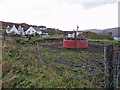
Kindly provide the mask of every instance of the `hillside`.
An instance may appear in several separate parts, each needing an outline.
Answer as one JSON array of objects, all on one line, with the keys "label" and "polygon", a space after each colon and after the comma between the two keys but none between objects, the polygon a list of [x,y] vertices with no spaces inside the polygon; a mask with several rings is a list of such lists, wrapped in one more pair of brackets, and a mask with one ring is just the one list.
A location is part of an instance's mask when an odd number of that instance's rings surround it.
[{"label": "hillside", "polygon": [[[117,28],[110,28],[102,30],[98,29],[89,29],[84,31],[88,31],[93,32],[100,34],[106,35],[110,35],[110,33],[111,33],[113,37],[120,36],[120,27],[115,27]],[[12,27],[13,25],[13,24],[18,27],[20,25],[25,28],[23,29],[26,30],[27,29],[31,26],[35,27],[37,25],[31,25],[24,23],[16,23],[8,22],[0,21],[0,28],[5,29],[8,25]],[[43,30],[44,33],[49,33],[49,35],[63,34],[62,30],[56,30],[51,28],[47,28],[47,30]]]},{"label": "hillside", "polygon": [[89,31],[94,32],[96,33],[106,35],[110,35],[111,32],[113,37],[120,36],[120,27],[115,27],[117,28],[111,28],[102,30],[98,29],[90,29],[85,31]]},{"label": "hillside", "polygon": [[[37,25],[31,25],[24,23],[18,23],[6,22],[0,21],[0,28],[1,28],[5,30],[7,26],[13,27],[11,26],[15,25],[17,28],[20,24],[24,29],[25,30],[27,30],[30,26],[35,27],[37,27]],[[44,33],[48,33],[50,35],[61,35],[62,34],[62,30],[60,30],[53,28],[55,29],[51,28],[46,28],[48,29],[40,30]]]},{"label": "hillside", "polygon": [[112,28],[106,29],[102,32],[104,33],[102,34],[109,35],[110,32],[112,32],[112,36],[115,37],[119,36],[120,38],[120,27],[116,28]]},{"label": "hillside", "polygon": [[92,29],[88,30],[85,31],[87,31],[94,32],[99,34],[103,34],[103,30],[97,29]]},{"label": "hillside", "polygon": [[58,35],[63,35],[63,34],[62,30],[57,30],[50,28],[48,28],[44,30],[40,30],[44,33],[48,33],[51,37],[51,35],[55,35],[60,36]]},{"label": "hillside", "polygon": [[[30,41],[25,42],[24,44],[20,42],[17,42],[17,39],[20,39],[16,37],[16,44],[14,39],[10,37],[6,36],[3,45],[3,54],[2,69],[3,67],[2,76],[2,87],[5,88],[72,88],[101,88],[105,86],[105,79],[104,74],[105,76],[104,69],[104,44],[100,42],[89,42],[89,48],[83,49],[71,49],[63,48],[62,42],[58,40],[55,43],[53,40],[44,42],[38,41],[39,42],[30,43]],[[115,56],[116,54],[118,52],[115,52]]]},{"label": "hillside", "polygon": [[114,40],[112,36],[108,35],[99,34],[97,33],[88,31],[88,39],[103,39]]},{"label": "hillside", "polygon": [[23,28],[24,26],[24,29],[26,29],[30,27],[31,26],[35,27],[37,25],[31,25],[24,23],[16,23],[8,22],[0,21],[0,26],[3,26],[0,28],[5,29],[6,29],[7,25],[8,26],[12,27],[14,25],[18,27],[20,24]]}]

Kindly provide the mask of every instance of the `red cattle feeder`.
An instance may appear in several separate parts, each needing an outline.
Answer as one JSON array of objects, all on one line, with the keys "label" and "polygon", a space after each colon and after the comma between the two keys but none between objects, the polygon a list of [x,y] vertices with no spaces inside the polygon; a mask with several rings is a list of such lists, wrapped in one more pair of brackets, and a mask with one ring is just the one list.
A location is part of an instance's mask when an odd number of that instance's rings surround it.
[{"label": "red cattle feeder", "polygon": [[78,49],[87,48],[88,46],[88,41],[87,36],[88,38],[88,32],[84,31],[64,31],[65,35],[66,35],[68,36],[64,38],[63,41],[63,47],[69,48],[73,48]]}]

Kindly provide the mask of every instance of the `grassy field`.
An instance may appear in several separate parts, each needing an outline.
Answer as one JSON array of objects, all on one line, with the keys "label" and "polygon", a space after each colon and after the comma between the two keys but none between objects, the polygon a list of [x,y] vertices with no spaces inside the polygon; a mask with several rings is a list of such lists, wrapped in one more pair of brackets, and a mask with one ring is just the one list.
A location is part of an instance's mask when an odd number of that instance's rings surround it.
[{"label": "grassy field", "polygon": [[[112,44],[116,46],[120,46],[120,41],[115,41],[112,36],[108,35],[97,34],[97,33],[92,32],[88,32],[88,41],[101,42],[105,44]],[[66,37],[63,35],[58,36],[54,35],[53,35],[49,37],[38,37],[40,36],[36,37],[31,37],[30,41],[29,39],[24,40],[22,39],[21,38],[21,42],[32,42],[30,43],[34,42],[48,39],[56,39],[60,40],[61,38],[61,40]]]},{"label": "grassy field", "polygon": [[120,47],[120,41],[111,40],[105,39],[88,39],[88,41],[99,42],[101,42],[105,44],[112,44],[116,46]]},{"label": "grassy field", "polygon": [[[3,78],[3,82],[2,84],[4,88],[100,88],[104,87],[105,83],[104,70],[104,62],[103,45],[99,45],[95,46],[90,44],[89,47],[90,48],[78,50],[72,49],[67,49],[62,47],[62,42],[56,42],[36,43],[30,43],[28,39],[28,43],[25,39],[24,41],[15,43],[14,41],[11,37],[7,37],[5,42],[3,44],[3,49],[2,53],[3,55],[2,68],[3,68],[2,72]],[[117,41],[106,40],[108,41],[102,40],[89,39],[89,41],[90,41],[100,42],[113,43]],[[35,39],[33,38],[32,40],[36,40],[36,37]],[[24,45],[22,42],[26,42]]]},{"label": "grassy field", "polygon": [[101,77],[105,74],[101,71],[100,70],[100,65],[98,65],[98,66],[91,62],[89,58],[92,57],[96,56],[96,58],[101,59],[103,58],[103,54],[101,53],[95,53],[94,55],[91,53],[83,50],[77,51],[71,50],[64,48],[58,47],[56,46],[61,46],[62,43],[58,43],[60,44],[54,42],[52,43],[39,43],[39,47],[40,49],[38,52],[38,48],[37,44],[29,44],[31,43],[26,44],[16,43],[16,46],[13,40],[10,41],[10,37],[9,39],[9,42],[4,42],[3,47],[3,60],[2,64],[3,70],[2,72],[3,76],[3,87],[6,88],[22,88],[20,87],[27,88],[32,88],[30,87],[39,88],[85,88],[100,87],[104,87],[104,77]]}]

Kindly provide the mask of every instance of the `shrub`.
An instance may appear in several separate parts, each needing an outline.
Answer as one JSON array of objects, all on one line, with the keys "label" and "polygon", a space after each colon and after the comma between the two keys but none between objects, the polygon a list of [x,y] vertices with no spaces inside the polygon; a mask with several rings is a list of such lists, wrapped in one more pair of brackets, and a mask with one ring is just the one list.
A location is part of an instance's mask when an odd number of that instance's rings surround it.
[{"label": "shrub", "polygon": [[112,36],[110,35],[106,35],[98,34],[94,32],[90,32],[89,30],[88,35],[88,39],[105,39],[114,40]]}]

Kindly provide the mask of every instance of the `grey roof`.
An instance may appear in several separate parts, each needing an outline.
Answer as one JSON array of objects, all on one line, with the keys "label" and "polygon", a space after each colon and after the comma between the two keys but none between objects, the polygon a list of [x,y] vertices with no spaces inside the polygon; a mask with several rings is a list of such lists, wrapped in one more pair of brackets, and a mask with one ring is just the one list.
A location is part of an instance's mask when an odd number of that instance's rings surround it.
[{"label": "grey roof", "polygon": [[[9,32],[10,31],[12,27],[8,27],[6,28]],[[19,30],[19,26],[15,26],[15,28]],[[21,28],[22,28],[22,27],[21,26]]]},{"label": "grey roof", "polygon": [[32,27],[37,31],[42,31],[37,27]]},{"label": "grey roof", "polygon": [[8,27],[7,30],[10,31],[12,27]]},{"label": "grey roof", "polygon": [[38,28],[46,28],[46,26],[38,26]]}]

